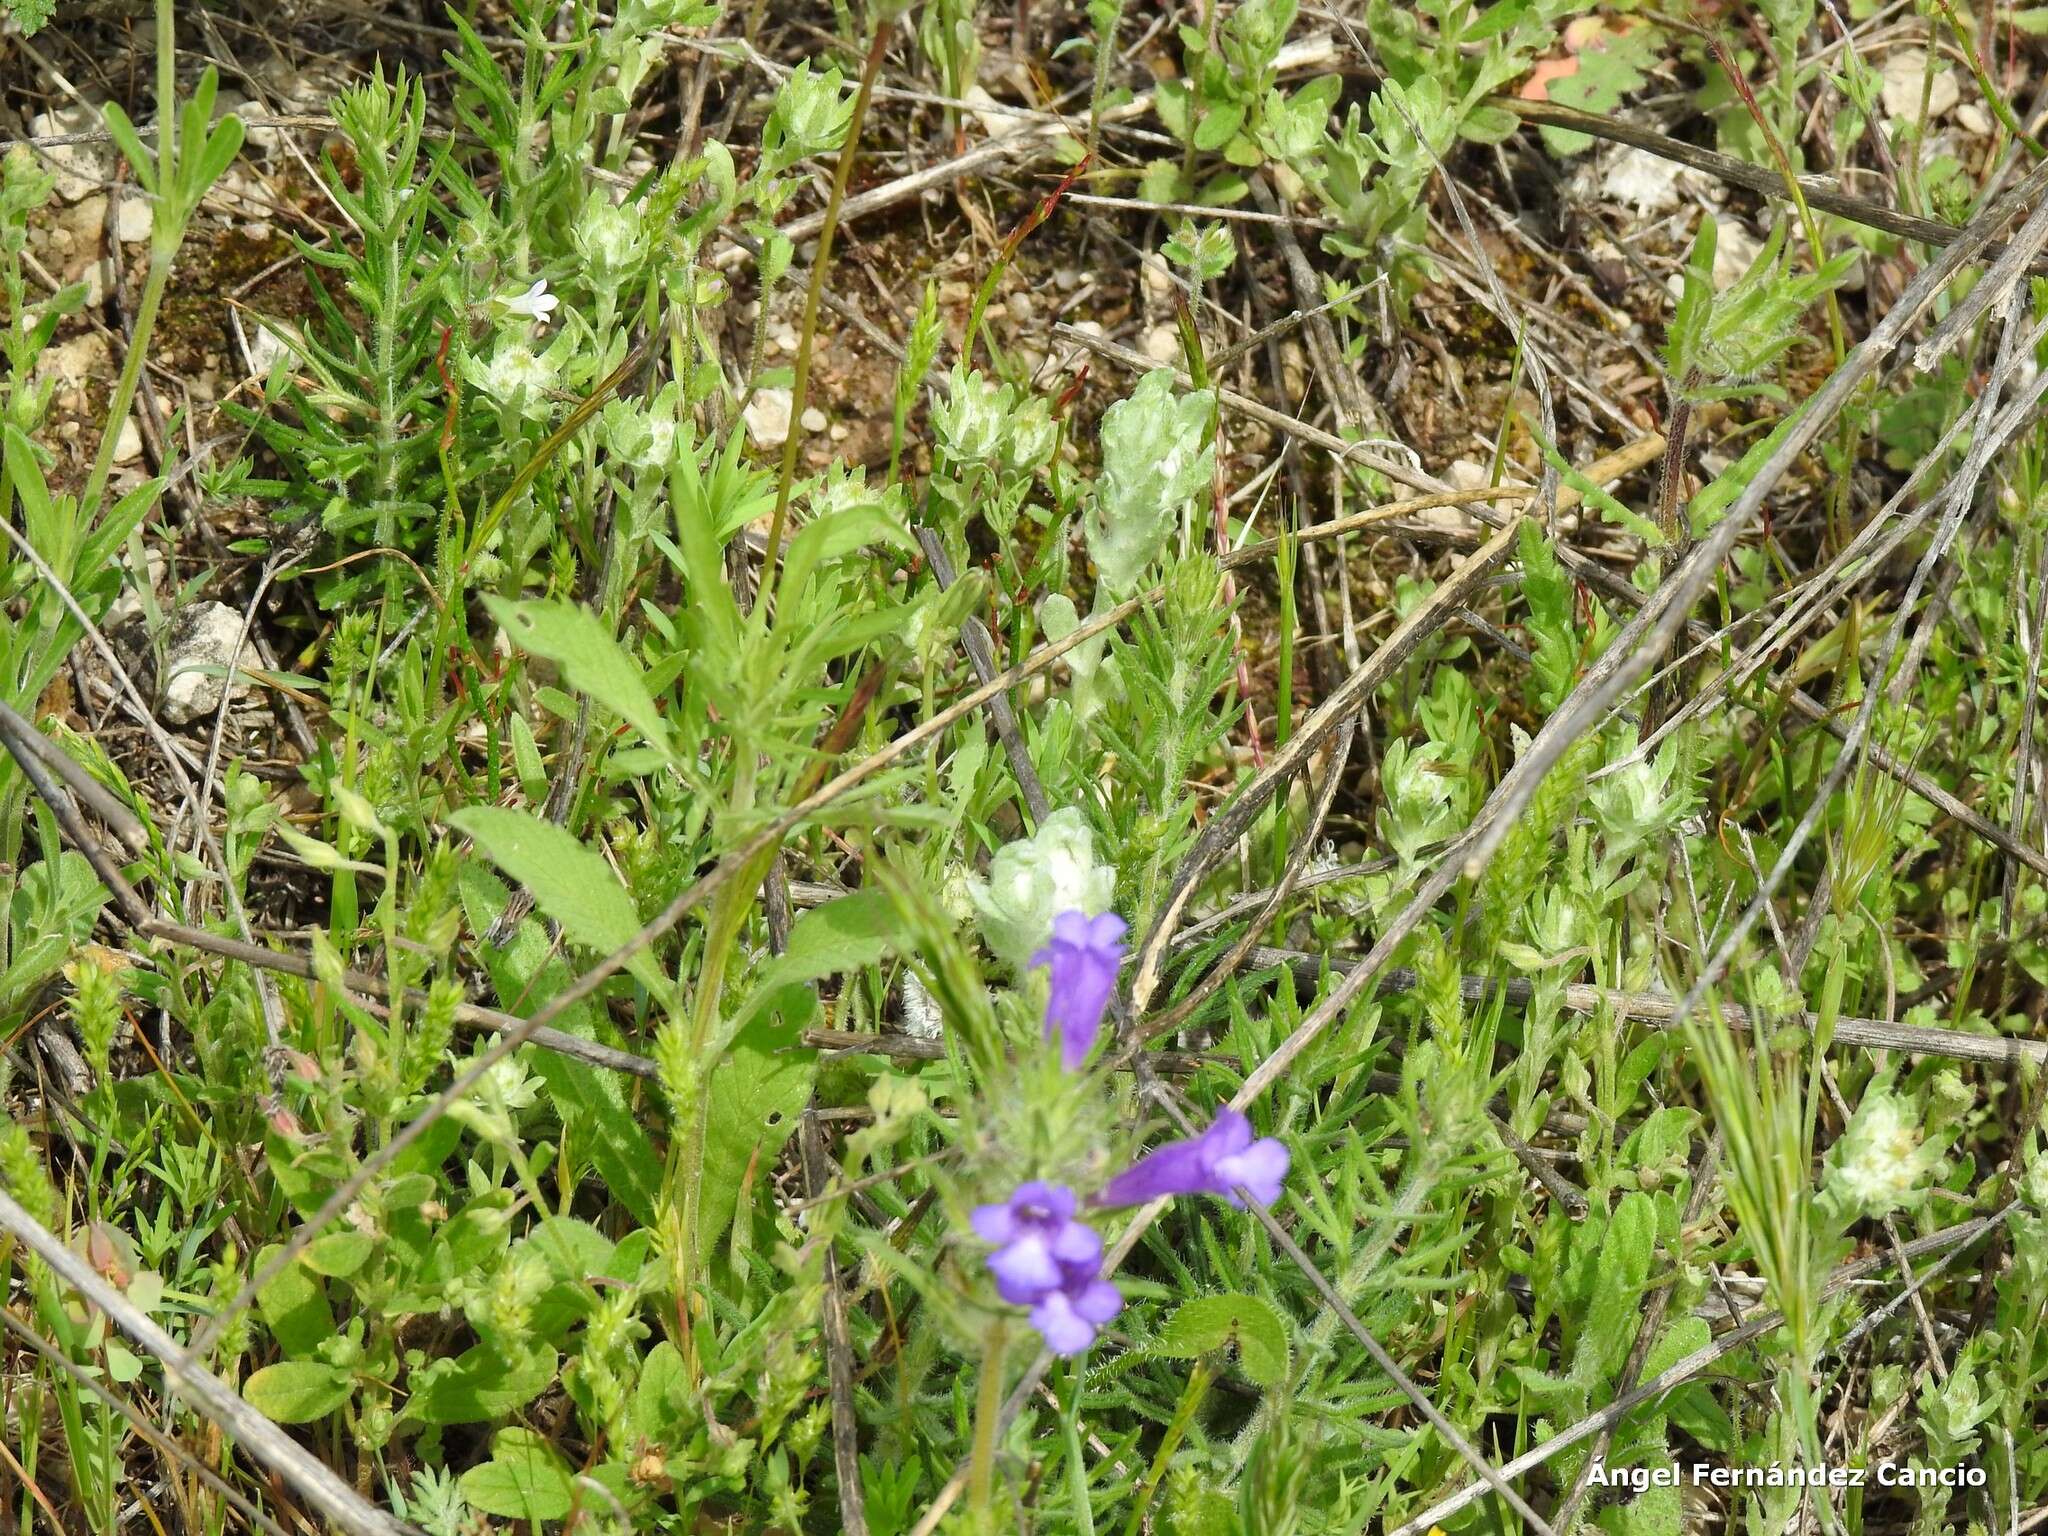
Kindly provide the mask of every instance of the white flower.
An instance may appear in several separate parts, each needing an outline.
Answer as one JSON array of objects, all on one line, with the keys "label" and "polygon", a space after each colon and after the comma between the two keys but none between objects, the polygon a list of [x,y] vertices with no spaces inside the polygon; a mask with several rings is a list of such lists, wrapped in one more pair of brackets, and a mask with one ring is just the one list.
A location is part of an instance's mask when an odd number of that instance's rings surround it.
[{"label": "white flower", "polygon": [[1175,523],[1212,478],[1214,459],[1207,426],[1215,397],[1207,390],[1176,396],[1172,369],[1159,369],[1144,377],[1130,396],[1105,411],[1100,428],[1102,467],[1094,503],[1084,519],[1084,530],[1102,585],[1117,596],[1133,590],[1146,567],[1161,554]]},{"label": "white flower", "polygon": [[510,298],[500,295],[497,302],[507,314],[529,317],[544,328],[549,324],[554,310],[559,306],[559,300],[548,292],[546,279],[537,279],[524,294]]},{"label": "white flower", "polygon": [[1021,971],[1029,964],[1030,956],[1048,941],[1056,914],[1077,909],[1092,917],[1108,910],[1114,894],[1115,871],[1094,860],[1091,834],[1079,809],[1068,806],[1049,815],[1032,838],[1009,843],[992,857],[987,881],[970,878],[966,887],[992,951]]},{"label": "white flower", "polygon": [[1014,392],[1007,386],[997,384],[977,370],[971,372],[956,365],[949,378],[947,397],[935,406],[930,417],[934,434],[952,462],[963,465],[992,460],[1002,447],[1005,430],[1014,401]]}]

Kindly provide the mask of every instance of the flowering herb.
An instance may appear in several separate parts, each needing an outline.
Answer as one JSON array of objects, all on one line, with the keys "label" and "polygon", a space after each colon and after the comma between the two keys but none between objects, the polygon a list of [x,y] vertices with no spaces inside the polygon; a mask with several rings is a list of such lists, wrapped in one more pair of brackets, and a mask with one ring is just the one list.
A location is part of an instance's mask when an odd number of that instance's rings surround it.
[{"label": "flowering herb", "polygon": [[1071,1072],[1081,1070],[1092,1052],[1112,992],[1123,953],[1124,920],[1110,912],[1092,918],[1075,909],[1055,916],[1052,940],[1032,957],[1032,965],[1049,968],[1050,991],[1045,1018],[1045,1039],[1059,1041],[1063,1068]]},{"label": "flowering herb", "polygon": [[1206,1193],[1216,1195],[1241,1209],[1245,1203],[1236,1191],[1243,1188],[1259,1206],[1276,1201],[1291,1160],[1287,1147],[1275,1137],[1254,1138],[1249,1120],[1239,1111],[1225,1107],[1203,1134],[1160,1147],[1114,1178],[1093,1199],[1100,1206],[1138,1205],[1163,1196]]},{"label": "flowering herb", "polygon": [[1091,1344],[1099,1328],[1120,1312],[1123,1300],[1113,1285],[1099,1277],[1103,1249],[1099,1235],[1075,1217],[1078,1201],[1070,1187],[1033,1180],[1019,1186],[1005,1203],[978,1206],[971,1216],[975,1233],[996,1247],[987,1261],[999,1294],[1007,1303],[1031,1307],[1031,1320],[1051,1350],[1060,1355],[1077,1354]]},{"label": "flowering herb", "polygon": [[537,279],[524,293],[510,298],[500,296],[498,303],[507,314],[523,316],[531,319],[544,328],[549,324],[554,310],[559,306],[560,299],[549,293],[545,279]]}]

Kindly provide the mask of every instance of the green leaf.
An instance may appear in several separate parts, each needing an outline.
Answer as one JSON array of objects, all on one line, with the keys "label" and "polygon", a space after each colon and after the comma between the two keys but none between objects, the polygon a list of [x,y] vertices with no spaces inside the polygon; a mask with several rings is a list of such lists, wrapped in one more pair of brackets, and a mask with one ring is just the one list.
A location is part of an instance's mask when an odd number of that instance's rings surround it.
[{"label": "green leaf", "polygon": [[1151,1354],[1173,1358],[1191,1358],[1211,1353],[1235,1343],[1244,1375],[1261,1387],[1273,1387],[1285,1378],[1289,1363],[1288,1331],[1285,1321],[1271,1304],[1259,1298],[1238,1293],[1192,1299],[1178,1308],[1147,1348]]},{"label": "green leaf", "polygon": [[802,984],[781,988],[772,1008],[741,1029],[713,1070],[705,1129],[704,1178],[700,1199],[699,1242],[709,1252],[734,1216],[743,1187],[759,1195],[773,1169],[777,1155],[810,1098],[816,1073],[816,1052],[800,1048],[800,1033],[818,1009],[815,993]]},{"label": "green leaf", "polygon": [[453,1359],[442,1357],[415,1371],[411,1378],[412,1395],[401,1417],[418,1422],[440,1425],[481,1422],[515,1412],[541,1394],[555,1378],[559,1357],[552,1347],[513,1353],[489,1344],[477,1344]]},{"label": "green leaf", "polygon": [[[543,1079],[580,1155],[587,1157],[614,1197],[643,1224],[655,1223],[663,1162],[631,1112],[620,1076],[553,1051],[533,1048],[521,1057]],[[522,998],[526,1006],[541,1007],[570,983],[569,969],[553,952],[538,922],[529,917],[503,946],[487,949],[483,958],[500,1001],[509,1004]],[[465,911],[473,930],[484,931],[504,909],[508,896],[503,886],[484,869],[473,865],[462,870],[459,880]],[[562,1014],[556,1025],[566,1032],[606,1044],[597,1027],[599,1011],[587,1001]]]},{"label": "green leaf", "polygon": [[[320,1277],[299,1265],[290,1265],[258,1293],[257,1304],[260,1314],[282,1352],[291,1357],[310,1355],[319,1344],[336,1335],[335,1324]],[[259,1271],[266,1267],[281,1245],[269,1245],[258,1253],[255,1268]]]},{"label": "green leaf", "polygon": [[128,161],[138,184],[153,194],[157,189],[157,166],[155,157],[144,145],[130,118],[118,104],[109,101],[101,109],[107,131],[124,158]]},{"label": "green leaf", "polygon": [[1636,1190],[1623,1197],[1611,1217],[1592,1275],[1592,1293],[1578,1322],[1578,1346],[1573,1375],[1583,1382],[1605,1377],[1618,1368],[1631,1343],[1654,1252],[1657,1222],[1655,1204],[1649,1195]]},{"label": "green leaf", "polygon": [[560,602],[507,600],[486,595],[485,605],[513,643],[523,650],[556,663],[570,687],[584,693],[634,727],[649,743],[674,759],[670,733],[647,688],[641,668],[591,612],[577,605]]},{"label": "green leaf", "polygon": [[338,1278],[351,1275],[367,1261],[374,1250],[372,1238],[358,1232],[344,1231],[326,1234],[308,1245],[302,1256],[303,1265],[316,1274]]},{"label": "green leaf", "polygon": [[494,1439],[492,1459],[463,1474],[458,1483],[464,1501],[486,1514],[519,1521],[547,1521],[563,1519],[574,1503],[572,1475],[537,1434],[525,1429],[505,1429]]},{"label": "green leaf", "polygon": [[289,1360],[257,1370],[243,1385],[243,1398],[267,1417],[281,1424],[299,1424],[323,1419],[346,1403],[352,1393],[352,1378],[348,1370],[315,1360]]},{"label": "green leaf", "polygon": [[[631,898],[605,859],[559,826],[523,811],[493,806],[469,806],[450,815],[449,822],[476,843],[494,863],[527,888],[542,911],[559,925],[571,940],[604,956],[629,944],[643,926]],[[625,969],[657,998],[670,999],[674,988],[649,949],[643,946],[628,961]]]},{"label": "green leaf", "polygon": [[789,987],[857,971],[876,964],[894,950],[899,926],[893,903],[879,890],[866,890],[842,896],[804,913],[793,924],[785,952],[760,968],[748,999],[734,1017],[728,1032],[736,1034]]}]

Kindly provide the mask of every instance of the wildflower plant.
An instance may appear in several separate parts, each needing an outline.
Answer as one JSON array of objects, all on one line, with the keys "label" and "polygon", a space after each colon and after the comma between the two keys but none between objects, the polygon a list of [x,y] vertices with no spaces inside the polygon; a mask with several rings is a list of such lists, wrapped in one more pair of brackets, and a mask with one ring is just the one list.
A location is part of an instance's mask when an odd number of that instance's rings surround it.
[{"label": "wildflower plant", "polygon": [[[1049,1174],[1016,1184],[1002,1199],[974,1206],[968,1223],[974,1236],[992,1249],[984,1261],[1001,1302],[1028,1309],[1031,1324],[1049,1350],[1062,1357],[1083,1352],[1123,1307],[1122,1295],[1103,1273],[1104,1247],[1068,1174],[1057,1180]],[[1065,909],[1053,915],[1051,940],[1032,961],[1047,971],[1041,1067],[1018,1072],[1022,1118],[1060,1128],[1048,1144],[1068,1168],[1086,1174],[1100,1166],[1105,1149],[1076,1146],[1076,1131],[1091,1122],[1068,1113],[1060,1101],[1101,1091],[1088,1070],[1114,993],[1125,925],[1116,914]],[[1280,1199],[1291,1156],[1275,1137],[1257,1137],[1244,1114],[1226,1107],[1200,1135],[1167,1143],[1143,1155],[1085,1196],[1087,1210],[1115,1209],[1178,1196],[1212,1195],[1241,1208],[1247,1200],[1266,1206]],[[983,1151],[987,1162],[998,1161],[993,1146]],[[1030,1104],[1033,1095],[1052,1103]]]}]

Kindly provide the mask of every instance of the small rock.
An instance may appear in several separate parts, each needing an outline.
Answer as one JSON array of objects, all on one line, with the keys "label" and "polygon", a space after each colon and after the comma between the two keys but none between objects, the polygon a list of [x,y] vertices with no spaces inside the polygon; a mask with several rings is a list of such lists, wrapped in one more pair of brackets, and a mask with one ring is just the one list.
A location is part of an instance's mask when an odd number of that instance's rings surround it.
[{"label": "small rock", "polygon": [[1487,467],[1471,459],[1461,458],[1452,462],[1445,471],[1443,478],[1454,490],[1473,491],[1488,487],[1493,480]]},{"label": "small rock", "polygon": [[943,1038],[943,1011],[937,1001],[907,966],[903,974],[903,997],[902,1020],[905,1033],[915,1038],[927,1040]]},{"label": "small rock", "polygon": [[829,428],[828,433],[830,440],[836,443],[845,441],[850,435],[850,428],[844,422],[833,422]]},{"label": "small rock", "polygon": [[[1928,60],[1925,49],[1898,49],[1888,54],[1882,69],[1881,100],[1886,113],[1891,120],[1917,123],[1921,121],[1922,92]],[[1952,69],[1940,63],[1930,81],[1926,81],[1926,119],[1938,119],[1959,103],[1960,90]]]},{"label": "small rock", "polygon": [[[124,579],[121,593],[109,608],[102,622],[103,628],[110,633],[122,628],[143,616],[145,607],[132,570],[128,568],[124,559],[122,563]],[[151,591],[160,591],[167,565],[163,551],[151,546],[145,553],[145,566]]]},{"label": "small rock", "polygon": [[1013,112],[990,111],[985,108],[1002,106],[980,83],[968,86],[963,97],[988,139],[1001,139],[1017,132],[1028,125],[1028,119]]},{"label": "small rock", "polygon": [[1170,364],[1180,356],[1180,343],[1177,328],[1171,323],[1162,323],[1149,329],[1142,340],[1141,349],[1150,359],[1163,364]]},{"label": "small rock", "polygon": [[829,423],[825,412],[817,406],[808,406],[799,418],[799,423],[805,433],[814,434],[825,431]]},{"label": "small rock", "polygon": [[109,199],[104,194],[91,193],[57,214],[56,228],[66,237],[67,259],[62,271],[66,281],[76,281],[87,267],[99,259],[103,248]]},{"label": "small rock", "polygon": [[137,419],[131,415],[124,419],[117,435],[112,463],[119,465],[132,463],[140,459],[143,449],[143,439]]},{"label": "small rock", "polygon": [[47,348],[38,359],[36,373],[38,377],[52,377],[75,385],[107,376],[110,365],[109,352],[105,338],[95,332],[85,332]]},{"label": "small rock", "polygon": [[116,236],[124,244],[137,244],[150,240],[153,229],[153,204],[147,197],[131,193],[123,198],[116,216]]},{"label": "small rock", "polygon": [[[214,713],[226,695],[229,669],[242,665],[236,648],[242,627],[242,614],[224,604],[207,601],[185,611],[174,624],[164,676],[166,680],[159,715],[168,725],[183,726]],[[249,690],[245,683],[236,688],[238,697]]]},{"label": "small rock", "polygon": [[743,412],[749,435],[759,447],[778,447],[786,441],[790,432],[793,400],[790,389],[758,389]]},{"label": "small rock", "polygon": [[1676,162],[1633,148],[1624,148],[1607,160],[1601,176],[1600,191],[1605,200],[1630,206],[1642,218],[1674,210],[1681,202],[1678,180],[1680,168]]},{"label": "small rock", "polygon": [[249,360],[254,370],[254,376],[267,379],[280,359],[288,358],[291,354],[291,345],[269,324],[265,323],[246,328]]},{"label": "small rock", "polygon": [[1160,301],[1168,300],[1174,291],[1174,280],[1163,259],[1156,254],[1149,254],[1143,260],[1141,266],[1142,281],[1148,295]]},{"label": "small rock", "polygon": [[1980,137],[1988,136],[1992,131],[1993,120],[1987,109],[1976,101],[1961,102],[1954,111],[1957,124],[1969,134]]},{"label": "small rock", "polygon": [[[102,141],[51,145],[39,151],[49,169],[56,174],[56,194],[64,202],[74,202],[91,194],[111,173],[113,162],[112,148]],[[28,123],[28,136],[33,139],[95,133],[101,128],[96,111],[83,104],[73,104],[33,116]]]}]

